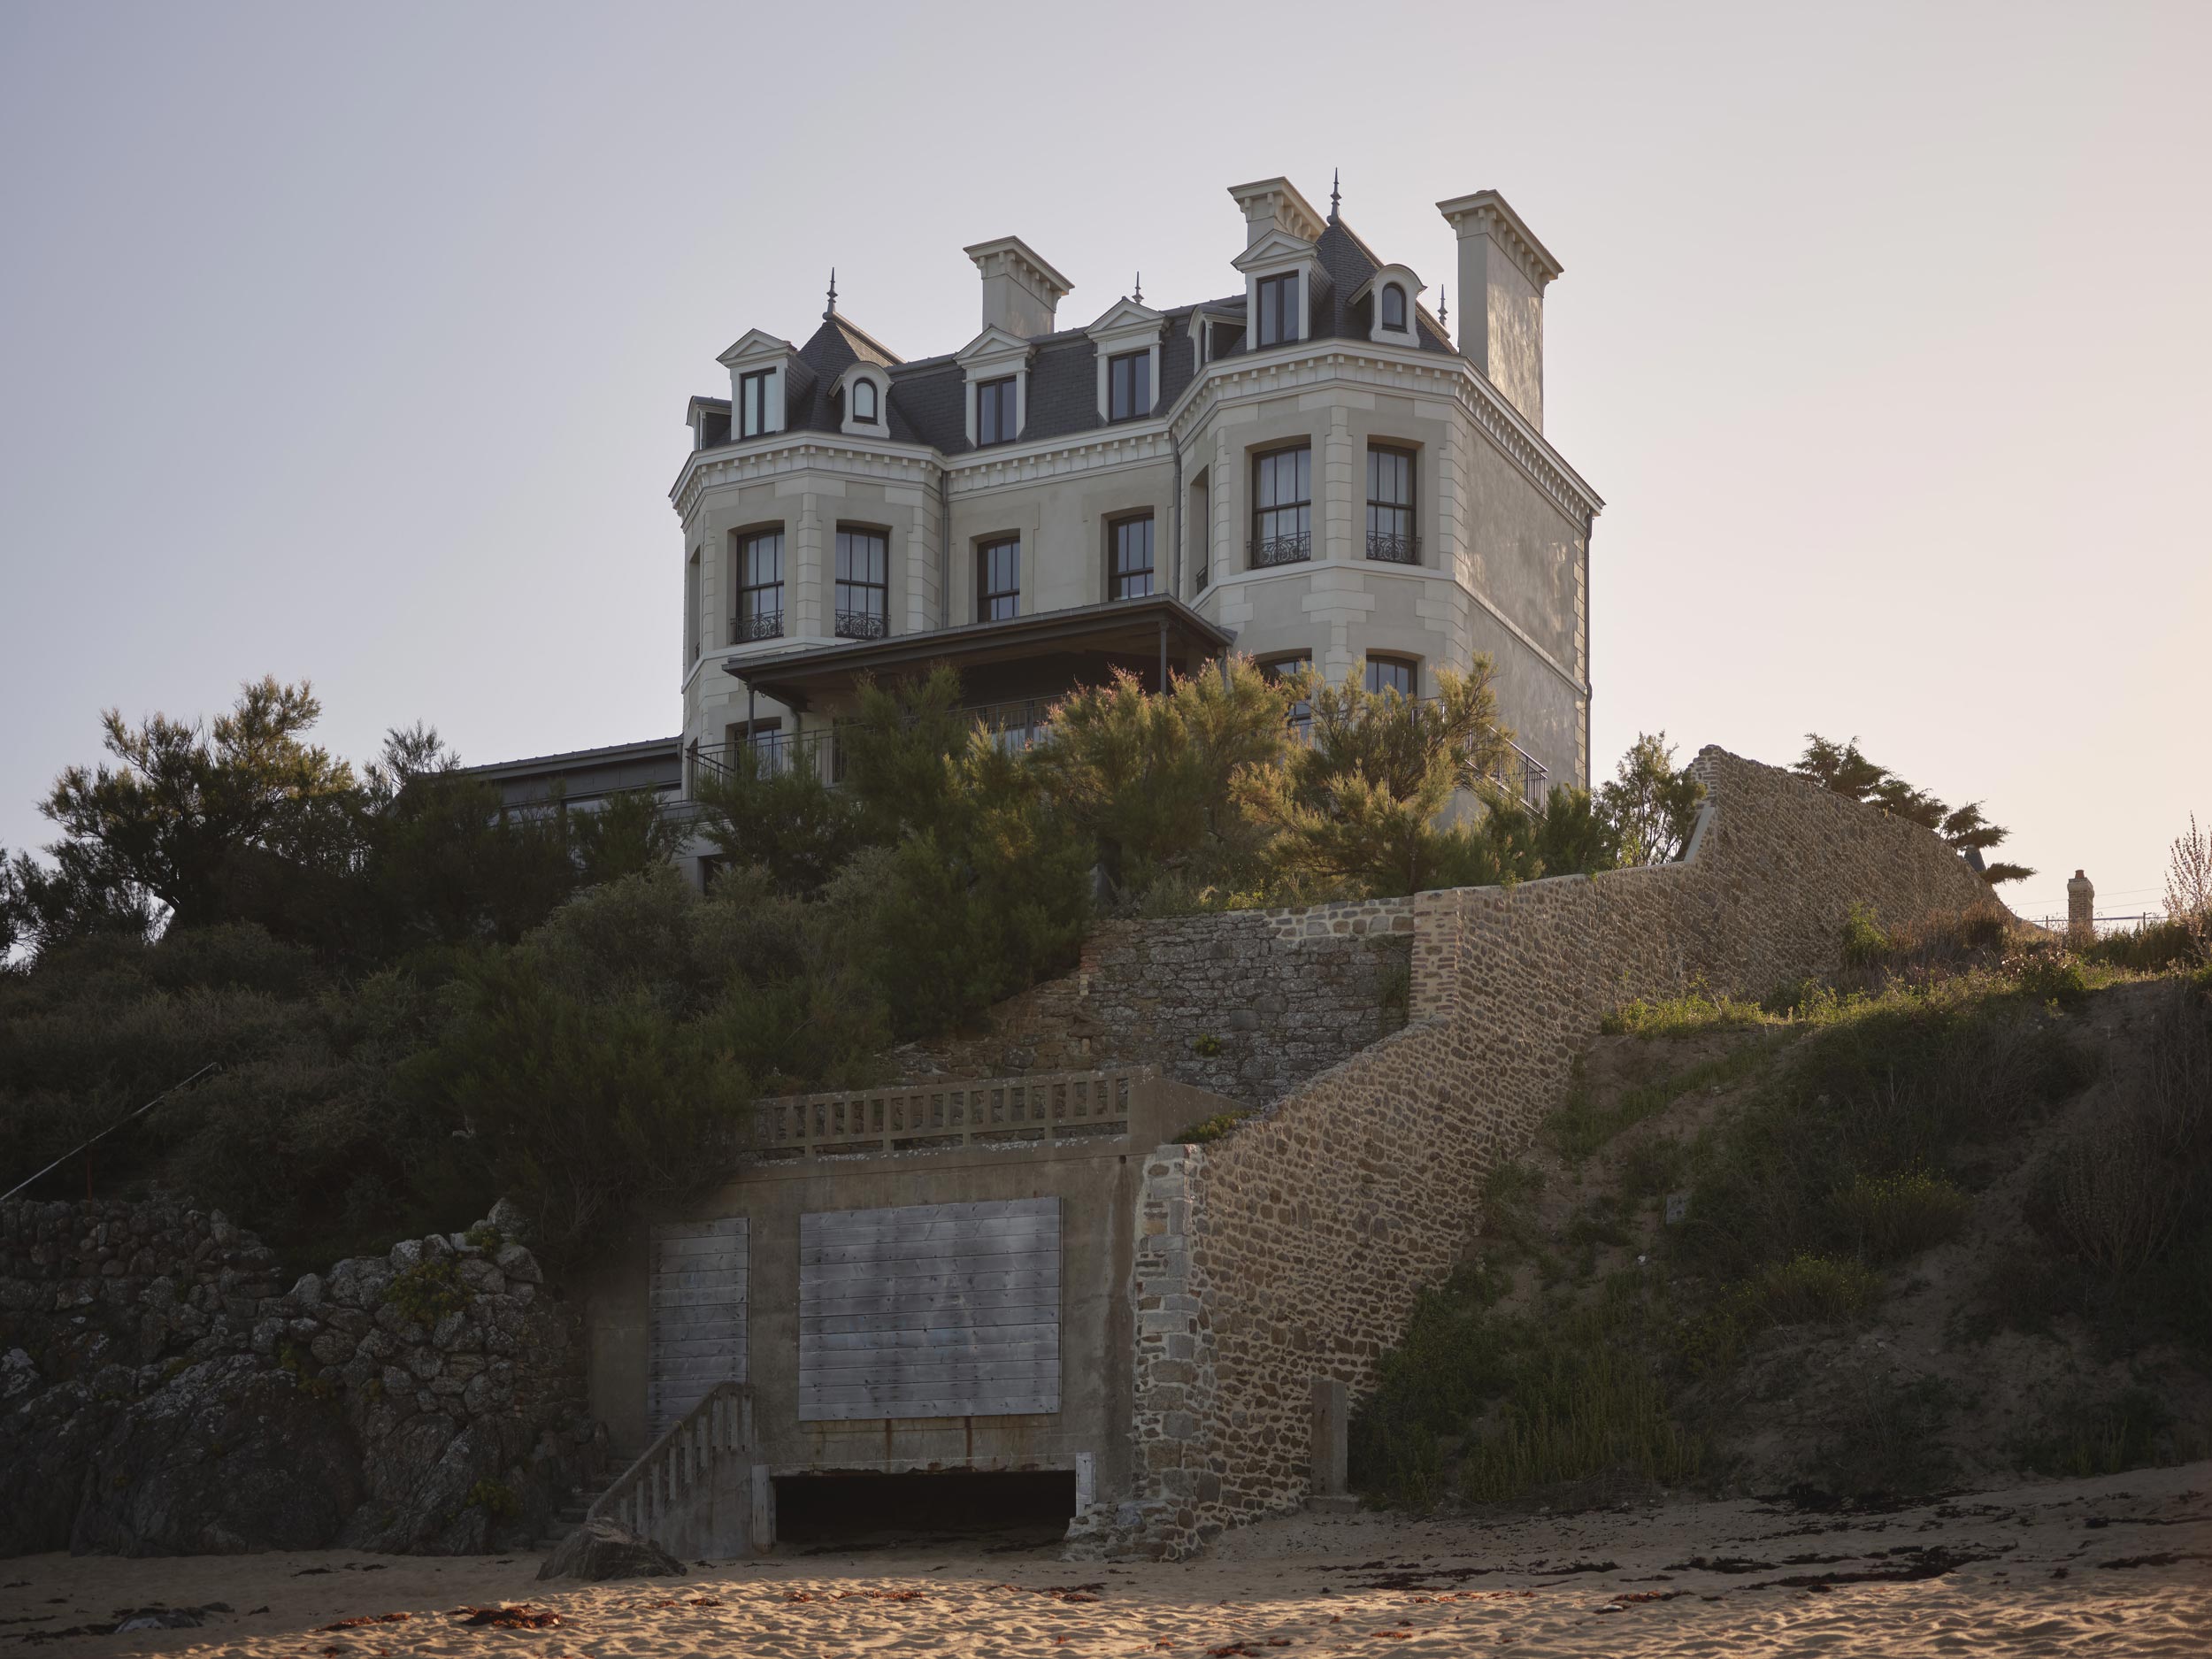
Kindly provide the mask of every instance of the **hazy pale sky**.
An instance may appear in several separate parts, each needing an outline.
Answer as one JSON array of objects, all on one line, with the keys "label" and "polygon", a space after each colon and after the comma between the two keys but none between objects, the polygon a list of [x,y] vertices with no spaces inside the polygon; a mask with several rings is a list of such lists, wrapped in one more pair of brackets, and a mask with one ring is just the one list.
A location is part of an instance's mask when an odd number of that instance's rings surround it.
[{"label": "hazy pale sky", "polygon": [[1095,317],[1142,271],[1147,298],[1164,305],[1232,291],[1242,226],[1225,186],[1283,173],[1319,202],[1340,166],[1347,222],[1435,286],[1455,276],[1439,199],[1496,187],[1566,266],[1547,303],[1547,436],[1608,501],[1593,544],[1594,731],[1601,772],[1640,729],[1787,763],[1810,729],[1845,738],[1951,802],[1979,797],[2039,877],[2008,894],[2026,913],[2063,909],[2063,878],[2085,865],[2110,911],[2157,904],[2166,846],[2192,810],[2212,819],[2212,563],[2202,495],[2212,435],[2211,5],[131,5],[7,0],[0,27],[0,845],[46,840],[34,804],[61,765],[96,756],[98,711],[208,713],[262,672],[314,680],[332,748],[366,758],[387,727],[426,718],[478,762],[676,733],[681,542],[666,494],[686,450],[685,398],[727,389],[715,355],[753,326],[803,340],[835,265],[843,312],[908,357],[956,349],[978,327],[977,279],[963,244],[1018,234],[1072,279],[1064,321]]}]

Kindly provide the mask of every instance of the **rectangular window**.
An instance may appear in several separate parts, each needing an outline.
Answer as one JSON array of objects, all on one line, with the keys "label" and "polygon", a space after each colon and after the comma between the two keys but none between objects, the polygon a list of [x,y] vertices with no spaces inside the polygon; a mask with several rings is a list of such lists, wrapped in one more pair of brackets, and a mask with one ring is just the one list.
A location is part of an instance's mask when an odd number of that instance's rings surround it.
[{"label": "rectangular window", "polygon": [[1415,696],[1417,681],[1417,664],[1410,659],[1371,655],[1366,658],[1365,675],[1365,688],[1371,693],[1393,692],[1408,698]]},{"label": "rectangular window", "polygon": [[887,634],[887,537],[883,532],[840,526],[835,536],[836,572],[834,634],[841,639],[879,639]]},{"label": "rectangular window", "polygon": [[772,398],[775,370],[750,372],[740,377],[740,437],[749,438],[764,434],[772,430]]},{"label": "rectangular window", "polygon": [[703,578],[702,549],[695,549],[688,557],[686,572],[685,603],[686,648],[685,664],[687,667],[697,661],[702,654]]},{"label": "rectangular window", "polygon": [[1301,336],[1297,310],[1300,284],[1299,273],[1294,272],[1260,279],[1256,285],[1258,313],[1254,337],[1256,346],[1262,348],[1296,340]]},{"label": "rectangular window", "polygon": [[780,718],[768,718],[750,723],[738,722],[726,727],[725,764],[732,771],[737,771],[748,762],[747,749],[755,776],[780,775],[788,770],[793,749],[791,739],[783,732]]},{"label": "rectangular window", "polygon": [[779,529],[741,535],[737,550],[737,609],[732,629],[733,643],[741,644],[754,641],[778,638],[783,635],[783,533]]},{"label": "rectangular window", "polygon": [[1255,457],[1251,566],[1256,568],[1308,560],[1311,556],[1310,446],[1274,450]]},{"label": "rectangular window", "polygon": [[[1279,682],[1295,679],[1311,671],[1310,653],[1299,653],[1263,659],[1258,665],[1263,674],[1271,680]],[[1299,699],[1290,705],[1288,716],[1294,735],[1302,741],[1310,732],[1310,705],[1305,699]]]},{"label": "rectangular window", "polygon": [[977,408],[977,442],[979,446],[1013,442],[1017,434],[1016,380],[1010,376],[980,383],[976,387]]},{"label": "rectangular window", "polygon": [[982,544],[977,549],[979,622],[1012,618],[1019,614],[1020,575],[1020,542],[1017,537]]},{"label": "rectangular window", "polygon": [[1154,515],[1148,514],[1115,520],[1109,526],[1110,554],[1109,597],[1115,601],[1148,596],[1155,592]]},{"label": "rectangular window", "polygon": [[1108,364],[1109,396],[1109,419],[1115,421],[1141,418],[1151,413],[1150,354],[1148,350],[1111,357]]},{"label": "rectangular window", "polygon": [[1410,565],[1419,564],[1418,541],[1414,530],[1414,456],[1406,450],[1371,445],[1367,452],[1367,556],[1370,559]]}]

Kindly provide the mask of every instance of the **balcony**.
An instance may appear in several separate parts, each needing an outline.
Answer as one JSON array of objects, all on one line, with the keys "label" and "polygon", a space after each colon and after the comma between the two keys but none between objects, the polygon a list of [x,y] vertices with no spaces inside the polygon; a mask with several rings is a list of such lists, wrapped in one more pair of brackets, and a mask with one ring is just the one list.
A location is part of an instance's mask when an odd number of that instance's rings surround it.
[{"label": "balcony", "polygon": [[733,618],[732,624],[732,639],[734,643],[742,644],[784,637],[783,613],[780,608],[772,611],[759,611]]},{"label": "balcony", "polygon": [[834,613],[833,633],[836,638],[854,640],[877,640],[887,637],[887,621],[884,615],[878,611],[841,610]]},{"label": "balcony", "polygon": [[1366,556],[1369,560],[1413,566],[1420,565],[1420,536],[1369,530],[1366,541]]},{"label": "balcony", "polygon": [[1248,541],[1250,568],[1260,569],[1310,561],[1312,556],[1310,531],[1253,539]]}]

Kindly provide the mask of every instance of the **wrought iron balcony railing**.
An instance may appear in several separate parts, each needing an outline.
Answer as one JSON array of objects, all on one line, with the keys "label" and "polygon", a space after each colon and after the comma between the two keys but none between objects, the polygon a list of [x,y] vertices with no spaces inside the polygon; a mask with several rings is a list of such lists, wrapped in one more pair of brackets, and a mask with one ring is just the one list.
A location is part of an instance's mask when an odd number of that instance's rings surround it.
[{"label": "wrought iron balcony railing", "polygon": [[779,609],[772,611],[760,611],[737,617],[732,621],[733,641],[741,644],[758,641],[781,638],[784,633],[782,611]]},{"label": "wrought iron balcony railing", "polygon": [[1311,558],[1311,532],[1298,532],[1291,534],[1253,539],[1248,542],[1250,567],[1256,569],[1308,561]]},{"label": "wrought iron balcony railing", "polygon": [[1417,566],[1420,562],[1420,539],[1417,534],[1402,534],[1370,529],[1367,534],[1366,556],[1369,560]]},{"label": "wrought iron balcony railing", "polygon": [[856,640],[872,640],[884,638],[887,634],[887,622],[884,615],[877,611],[841,610],[835,611],[834,625],[834,637]]}]

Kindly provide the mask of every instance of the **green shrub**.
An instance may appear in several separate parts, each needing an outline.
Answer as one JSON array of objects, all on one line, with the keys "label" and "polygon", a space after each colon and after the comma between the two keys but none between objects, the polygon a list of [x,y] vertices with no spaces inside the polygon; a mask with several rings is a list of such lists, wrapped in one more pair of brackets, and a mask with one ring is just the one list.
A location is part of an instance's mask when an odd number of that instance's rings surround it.
[{"label": "green shrub", "polygon": [[1842,956],[1847,967],[1865,968],[1879,965],[1889,956],[1893,948],[1892,937],[1881,926],[1872,907],[1863,901],[1851,903],[1842,928]]},{"label": "green shrub", "polygon": [[1570,1161],[1579,1162],[1627,1128],[1664,1110],[1685,1095],[1699,1089],[1724,1087],[1749,1074],[1762,1064],[1770,1051],[1770,1045],[1753,1041],[1714,1059],[1624,1091],[1609,1105],[1601,1106],[1584,1088],[1574,1091],[1567,1105],[1547,1120],[1546,1132],[1553,1143]]},{"label": "green shrub", "polygon": [[1852,1240],[1852,1247],[1867,1262],[1886,1263],[1904,1260],[1956,1235],[1972,1208],[1971,1197],[1949,1181],[1922,1170],[1881,1177],[1860,1176],[1835,1194],[1832,1202],[1839,1236]]},{"label": "green shrub", "polygon": [[2188,966],[2195,960],[2195,941],[2186,923],[2170,918],[2147,926],[2101,935],[2079,953],[2092,962],[2134,972],[2160,973]]},{"label": "green shrub", "polygon": [[1601,1018],[1601,1031],[1607,1034],[1678,1038],[1704,1035],[1717,1031],[1771,1025],[1778,1021],[1758,1003],[1713,993],[1700,985],[1677,997],[1665,999],[1642,999],[1622,1005]]},{"label": "green shrub", "polygon": [[447,1316],[467,1307],[469,1293],[460,1280],[455,1261],[449,1259],[422,1260],[396,1274],[384,1291],[383,1301],[411,1320],[429,1328]]},{"label": "green shrub", "polygon": [[1867,1312],[1879,1298],[1880,1279],[1862,1263],[1844,1258],[1802,1253],[1786,1261],[1767,1264],[1735,1292],[1738,1304],[1746,1315],[1772,1325],[1847,1321]]},{"label": "green shrub", "polygon": [[2173,1446],[2166,1443],[2171,1416],[2155,1396],[2139,1389],[2130,1389],[2101,1401],[2078,1396],[2060,1404],[2039,1432],[2024,1437],[2013,1448],[2021,1467],[2048,1477],[2079,1479],[2107,1475],[2175,1460]]},{"label": "green shrub", "polygon": [[1202,1033],[1191,1038],[1190,1046],[1194,1053],[1202,1057],[1211,1058],[1219,1056],[1223,1050],[1223,1043],[1218,1036],[1210,1033]]},{"label": "green shrub", "polygon": [[492,1520],[503,1522],[511,1520],[520,1513],[520,1503],[511,1488],[503,1483],[488,1479],[477,1480],[464,1499],[464,1507],[481,1508]]},{"label": "green shrub", "polygon": [[1171,1144],[1192,1145],[1208,1145],[1223,1139],[1251,1115],[1244,1110],[1222,1113],[1187,1126],[1170,1138]]}]

